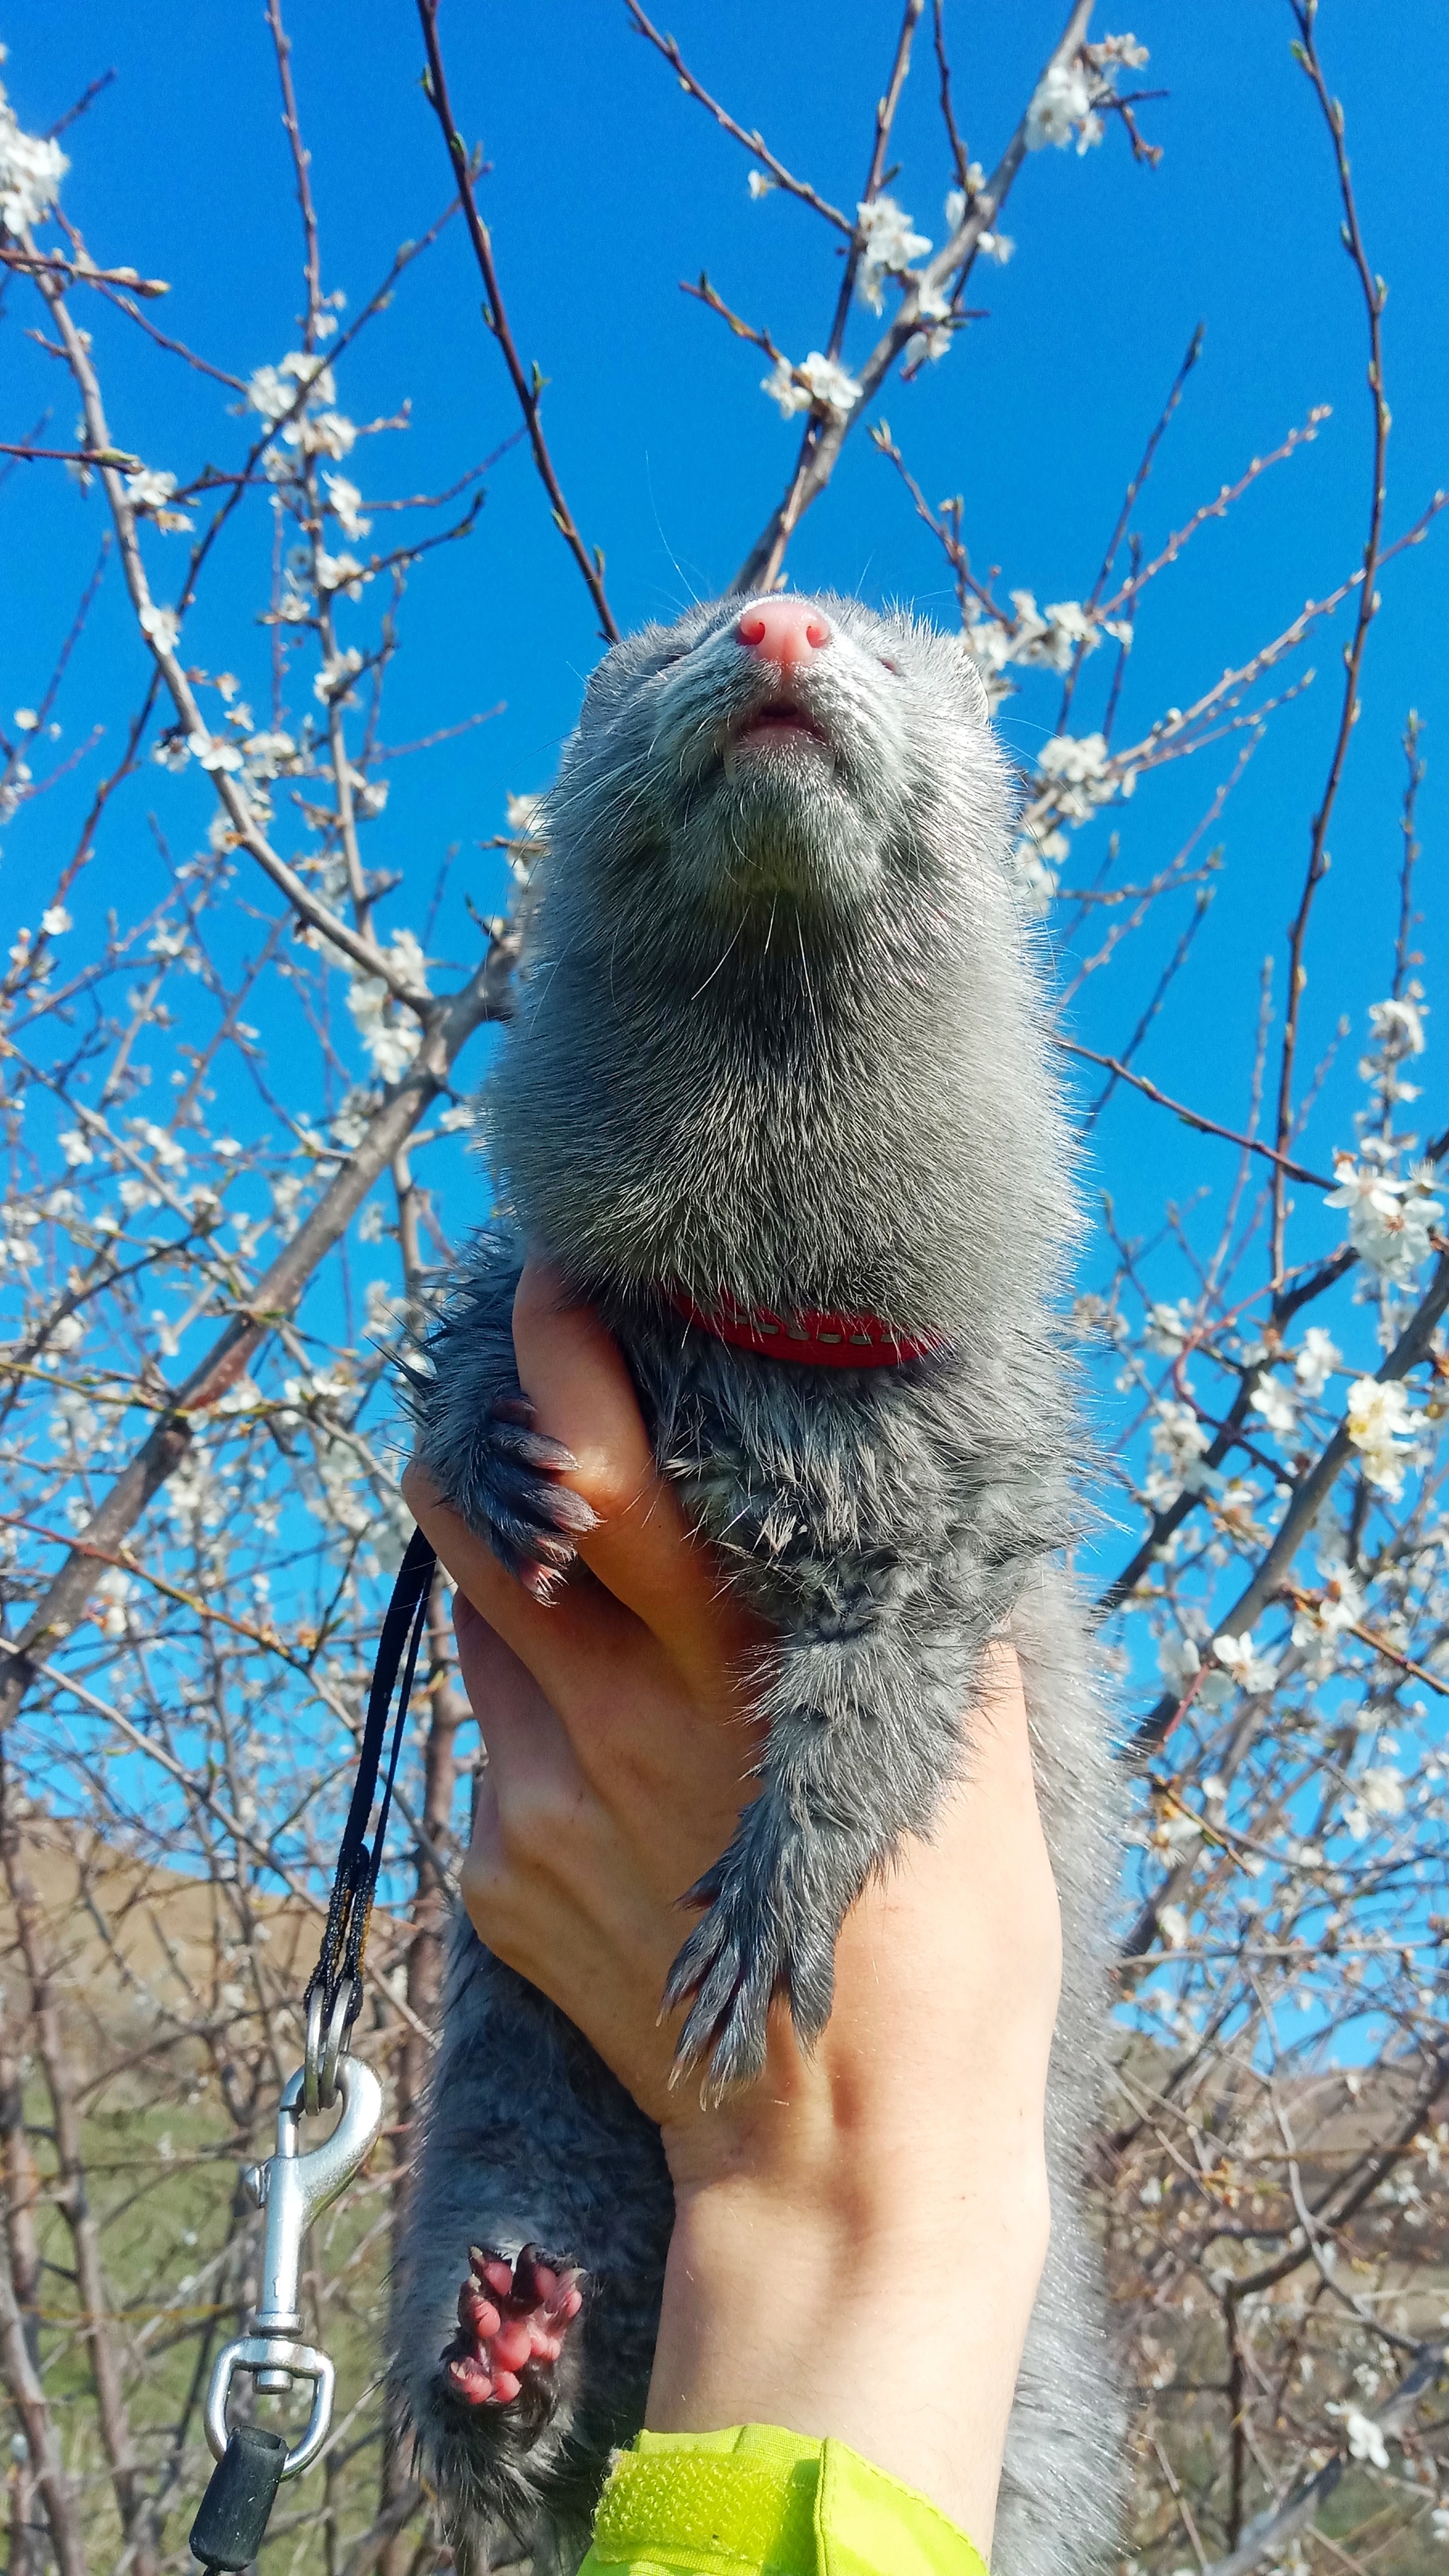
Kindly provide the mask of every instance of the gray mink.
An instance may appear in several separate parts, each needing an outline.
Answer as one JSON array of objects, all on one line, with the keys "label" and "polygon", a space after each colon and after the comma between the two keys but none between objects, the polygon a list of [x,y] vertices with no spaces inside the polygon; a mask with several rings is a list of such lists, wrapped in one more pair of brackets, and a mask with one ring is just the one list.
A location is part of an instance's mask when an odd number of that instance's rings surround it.
[{"label": "gray mink", "polygon": [[[967,649],[915,617],[831,597],[710,602],[614,646],[594,673],[551,794],[517,1005],[481,1108],[501,1215],[477,1240],[441,1311],[412,1394],[421,1459],[467,1521],[543,1597],[565,1574],[579,1524],[516,1381],[510,1310],[526,1244],[538,1245],[618,1336],[663,1470],[738,1589],[778,1637],[757,1694],[769,1726],[758,1794],[686,1911],[669,1996],[688,2005],[679,2054],[715,2091],[753,2078],[772,1998],[784,1998],[807,2044],[830,2016],[836,1934],[849,1905],[906,1834],[929,1833],[944,1784],[971,1773],[971,1713],[988,1640],[1008,1635],[1021,1655],[1045,1827],[1062,1904],[1067,1968],[1048,2096],[1053,2235],[1011,2419],[993,2563],[1001,2576],[1059,2576],[1106,2553],[1115,2521],[1119,2436],[1096,2255],[1082,2216],[1082,2175],[1106,2045],[1105,1921],[1114,1881],[1118,1794],[1088,1622],[1064,1562],[1081,1520],[1072,1467],[1082,1445],[1056,1307],[1075,1224],[1067,1129],[1047,1031],[1041,963],[1013,892],[1011,778]],[[576,2567],[610,2452],[642,2424],[673,2203],[658,2133],[563,2015],[485,1949],[460,1910],[452,1939],[441,2042],[396,2289],[397,2371],[462,2576],[527,2559],[539,2573]],[[701,1318],[846,1321],[898,1339],[887,1365],[835,1366],[735,1346]]]}]

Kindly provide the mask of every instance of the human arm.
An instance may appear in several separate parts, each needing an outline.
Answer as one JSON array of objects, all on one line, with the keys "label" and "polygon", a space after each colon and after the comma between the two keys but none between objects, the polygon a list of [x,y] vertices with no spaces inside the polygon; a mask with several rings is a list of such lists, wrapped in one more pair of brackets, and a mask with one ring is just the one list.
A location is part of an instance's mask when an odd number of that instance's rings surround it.
[{"label": "human arm", "polygon": [[577,1460],[567,1479],[599,1515],[580,1547],[585,1567],[550,1609],[533,1602],[412,1471],[408,1497],[462,1587],[457,1614],[464,1678],[483,1717],[490,1755],[463,1892],[486,1943],[562,2006],[661,2128],[677,2203],[647,2424],[661,2434],[768,2423],[853,2446],[988,2546],[1005,2424],[1049,2226],[1041,2112],[1059,1961],[1055,1900],[1033,1793],[1026,1723],[1013,1657],[1001,1649],[972,1727],[970,1783],[946,1796],[934,1840],[910,1845],[887,1881],[865,1892],[840,1937],[833,2018],[810,2058],[779,2011],[757,2084],[706,2111],[692,2083],[670,2088],[674,2023],[658,2024],[659,1991],[686,1927],[677,1899],[729,1840],[757,1744],[745,1667],[769,1645],[686,1531],[676,1495],[657,1475],[626,1370],[595,1318],[564,1308],[547,1274],[529,1269],[514,1313],[519,1376],[545,1430]]}]

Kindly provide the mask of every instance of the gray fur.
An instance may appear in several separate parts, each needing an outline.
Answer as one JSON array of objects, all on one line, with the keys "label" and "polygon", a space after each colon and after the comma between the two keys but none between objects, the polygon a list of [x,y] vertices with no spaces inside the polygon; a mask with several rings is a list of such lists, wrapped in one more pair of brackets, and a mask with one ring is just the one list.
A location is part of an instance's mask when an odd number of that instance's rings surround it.
[{"label": "gray fur", "polygon": [[[988,1638],[1009,1632],[1022,1655],[1044,1818],[1063,1906],[1067,1968],[1048,2106],[1054,2233],[1012,2420],[994,2560],[1001,2576],[1052,2576],[1103,2554],[1114,2526],[1117,2440],[1096,2264],[1080,2215],[1080,2171],[1105,2038],[1104,1916],[1114,1871],[1116,1789],[1084,1617],[1061,1566],[1074,1529],[1072,1392],[1051,1309],[1073,1223],[1063,1119],[1047,1051],[1039,974],[1005,869],[1010,791],[974,671],[958,643],[911,619],[829,597],[830,644],[785,688],[828,739],[740,758],[731,729],[785,684],[734,639],[740,601],[711,604],[615,647],[595,674],[548,807],[549,847],[518,1010],[483,1109],[508,1230],[480,1240],[438,1329],[416,1401],[422,1458],[505,1562],[559,1565],[568,1549],[548,1483],[491,1408],[517,1391],[509,1313],[524,1240],[538,1243],[610,1321],[626,1353],[660,1460],[738,1587],[779,1632],[758,1696],[770,1722],[761,1793],[703,1886],[670,1990],[692,2002],[680,2050],[717,2088],[756,2071],[770,1995],[783,1992],[807,2041],[828,2019],[839,1921],[906,1832],[929,1831],[944,1782],[970,1770],[969,1711]],[[575,2034],[460,1923],[431,2123],[413,2198],[398,2312],[402,2368],[425,2460],[446,2493],[463,2569],[485,2569],[508,2527],[547,2564],[571,2565],[609,2447],[641,2422],[671,2203],[657,2137]],[[464,2409],[437,2372],[470,2239],[512,2249],[528,2236],[588,2270],[593,2298],[563,2364],[510,2408]],[[938,1351],[870,1372],[801,1368],[740,1352],[681,1320],[670,1286],[697,1302],[875,1315]]]}]

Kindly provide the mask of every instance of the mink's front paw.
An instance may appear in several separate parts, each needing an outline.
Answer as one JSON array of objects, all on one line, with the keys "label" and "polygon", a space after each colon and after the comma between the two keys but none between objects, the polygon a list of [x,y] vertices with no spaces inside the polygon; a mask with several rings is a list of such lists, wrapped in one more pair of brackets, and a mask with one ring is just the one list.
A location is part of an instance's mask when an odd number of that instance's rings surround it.
[{"label": "mink's front paw", "polygon": [[457,1498],[466,1520],[486,1540],[505,1567],[536,1598],[546,1603],[574,1559],[577,1539],[593,1528],[597,1517],[586,1500],[559,1481],[578,1464],[569,1449],[536,1430],[534,1407],[520,1390],[498,1396],[473,1443],[466,1492]]},{"label": "mink's front paw", "polygon": [[473,2246],[469,2252],[470,2274],[458,2297],[459,2329],[440,2357],[450,2392],[469,2406],[510,2405],[526,2392],[538,2397],[543,2382],[562,2355],[568,2330],[583,2306],[583,2276],[577,2269],[547,2260],[530,2245],[511,2263],[505,2255]]},{"label": "mink's front paw", "polygon": [[797,2034],[808,2048],[829,2018],[834,1989],[834,1926],[787,1928],[776,1893],[749,1880],[728,1855],[690,1893],[691,1901],[708,1901],[708,1910],[679,1952],[665,1985],[665,2007],[693,2001],[676,2048],[675,2080],[709,2055],[706,2097],[715,2102],[733,2087],[752,2081],[763,2067],[770,2002],[777,1991],[786,1995]]}]

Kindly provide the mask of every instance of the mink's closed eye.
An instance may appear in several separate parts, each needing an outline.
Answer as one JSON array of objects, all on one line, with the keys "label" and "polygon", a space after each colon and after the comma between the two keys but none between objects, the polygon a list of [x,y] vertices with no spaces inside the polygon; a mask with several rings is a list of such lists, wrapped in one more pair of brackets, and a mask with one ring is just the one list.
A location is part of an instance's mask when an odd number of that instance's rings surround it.
[{"label": "mink's closed eye", "polygon": [[896,676],[901,676],[899,664],[889,656],[881,654],[876,657],[881,667]]}]

